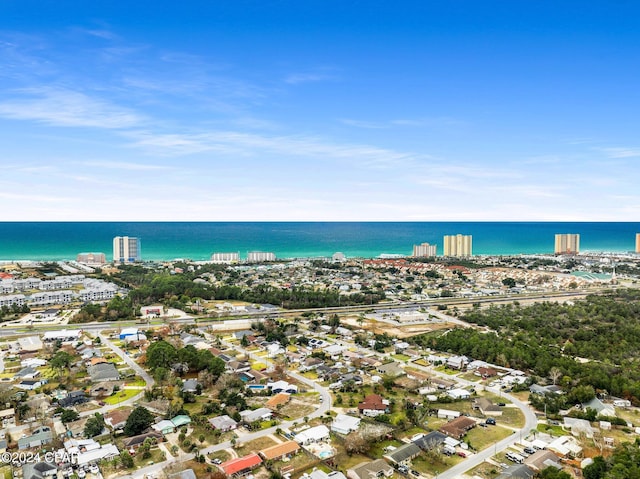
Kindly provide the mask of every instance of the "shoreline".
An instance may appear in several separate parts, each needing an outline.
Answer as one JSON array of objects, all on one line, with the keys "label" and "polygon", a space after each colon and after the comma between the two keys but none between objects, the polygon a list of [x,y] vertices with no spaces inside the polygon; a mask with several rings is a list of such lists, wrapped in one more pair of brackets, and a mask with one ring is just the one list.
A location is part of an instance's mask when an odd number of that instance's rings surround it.
[{"label": "shoreline", "polygon": [[[629,250],[625,251],[619,250],[586,250],[574,255],[557,255],[552,252],[522,253],[479,253],[466,257],[453,257],[449,259],[465,260],[497,258],[514,257],[542,257],[565,258],[576,256],[581,257],[624,257],[630,259],[640,259],[640,253]],[[112,259],[102,264],[80,263],[76,259],[63,257],[41,258],[6,259],[0,259],[0,266],[23,263],[67,262],[76,263],[91,267],[98,267],[106,265],[113,265]],[[313,256],[277,256],[275,261],[256,262],[248,263],[244,257],[235,263],[219,263],[223,264],[264,264],[293,261],[304,261],[325,260],[332,261],[332,256],[335,252],[327,255]],[[140,261],[132,264],[156,263],[161,262],[174,262],[213,263],[209,258],[196,258],[183,256],[179,257],[160,257],[144,258]],[[413,256],[400,253],[381,253],[374,256],[358,256],[345,254],[345,261],[354,260],[388,260],[413,259]],[[447,258],[441,255],[436,255],[435,260],[442,260]]]}]

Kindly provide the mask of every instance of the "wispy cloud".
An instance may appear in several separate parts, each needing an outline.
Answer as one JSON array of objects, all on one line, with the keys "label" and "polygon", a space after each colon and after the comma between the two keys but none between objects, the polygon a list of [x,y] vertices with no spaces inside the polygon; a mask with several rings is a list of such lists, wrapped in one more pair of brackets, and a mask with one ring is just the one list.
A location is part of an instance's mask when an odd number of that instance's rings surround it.
[{"label": "wispy cloud", "polygon": [[131,110],[114,105],[106,101],[92,97],[76,91],[46,87],[19,90],[15,93],[23,97],[19,99],[4,101],[0,101],[0,117],[23,120],[31,120],[54,126],[81,127],[94,127],[112,129],[128,128],[140,124],[143,120],[141,116]]},{"label": "wispy cloud", "polygon": [[338,79],[338,77],[334,75],[323,73],[294,73],[289,75],[284,79],[285,83],[295,85],[305,83],[315,82],[330,81],[334,81]]},{"label": "wispy cloud", "polygon": [[384,123],[368,121],[351,119],[339,119],[340,122],[346,125],[355,127],[359,128],[372,129],[384,129],[389,127],[389,124],[384,124]]},{"label": "wispy cloud", "polygon": [[616,159],[640,157],[640,148],[628,148],[616,147],[614,148],[600,148],[599,150],[605,153],[608,158]]},{"label": "wispy cloud", "polygon": [[444,126],[461,125],[465,124],[465,122],[451,118],[445,117],[439,118],[405,119],[395,119],[384,121],[377,121],[361,120],[345,118],[338,120],[342,123],[349,126],[368,129],[381,129],[399,127],[403,127],[428,128]]},{"label": "wispy cloud", "polygon": [[[305,157],[328,160],[340,160],[345,165],[357,165],[361,167],[378,168],[396,167],[414,162],[418,156],[412,153],[397,151],[369,145],[355,144],[342,144],[315,137],[299,135],[283,136],[270,136],[234,131],[219,131],[197,134],[158,134],[148,131],[126,132],[126,135],[134,140],[132,146],[148,149],[155,154],[159,153],[180,155],[210,151],[240,155],[247,157],[259,157],[266,152],[273,153],[289,158]],[[427,154],[419,156],[423,158],[428,158]]]},{"label": "wispy cloud", "polygon": [[172,167],[164,165],[123,162],[99,161],[87,161],[80,163],[85,166],[113,169],[135,171],[143,171],[166,170],[172,169]]}]

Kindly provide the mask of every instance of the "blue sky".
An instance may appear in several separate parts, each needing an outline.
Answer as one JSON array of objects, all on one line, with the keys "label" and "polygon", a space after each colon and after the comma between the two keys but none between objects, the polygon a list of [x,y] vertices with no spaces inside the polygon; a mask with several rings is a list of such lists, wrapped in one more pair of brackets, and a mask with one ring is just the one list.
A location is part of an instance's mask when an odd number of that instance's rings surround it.
[{"label": "blue sky", "polygon": [[640,221],[640,89],[640,32],[636,24],[640,9],[637,2],[455,1],[295,0],[150,2],[3,0],[0,7],[0,220],[407,220],[412,221],[447,220]]}]

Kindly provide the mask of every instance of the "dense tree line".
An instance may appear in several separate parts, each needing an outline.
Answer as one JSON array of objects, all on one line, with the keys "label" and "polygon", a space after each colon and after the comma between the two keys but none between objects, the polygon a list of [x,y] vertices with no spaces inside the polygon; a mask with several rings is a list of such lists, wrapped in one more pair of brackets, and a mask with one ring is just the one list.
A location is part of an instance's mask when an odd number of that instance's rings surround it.
[{"label": "dense tree line", "polygon": [[548,378],[552,369],[557,367],[559,384],[570,390],[582,386],[592,386],[596,392],[602,391],[640,403],[640,371],[638,367],[640,348],[640,291],[622,290],[605,295],[589,297],[572,305],[545,302],[525,307],[517,305],[493,306],[484,310],[476,309],[465,314],[462,318],[483,328],[477,329],[455,329],[444,334],[416,336],[413,341],[438,350],[460,354],[504,366],[530,371],[543,378]]},{"label": "dense tree line", "polygon": [[208,300],[236,300],[260,304],[273,304],[292,309],[342,306],[377,303],[384,298],[384,293],[376,291],[368,291],[347,295],[340,295],[337,289],[326,289],[318,290],[304,287],[278,288],[267,285],[258,285],[251,287],[235,286],[231,280],[229,284],[215,285],[194,281],[202,272],[175,275],[150,271],[140,267],[132,266],[124,268],[119,275],[132,288],[128,297],[133,304],[149,304],[160,301],[170,306],[182,308],[196,298]]}]

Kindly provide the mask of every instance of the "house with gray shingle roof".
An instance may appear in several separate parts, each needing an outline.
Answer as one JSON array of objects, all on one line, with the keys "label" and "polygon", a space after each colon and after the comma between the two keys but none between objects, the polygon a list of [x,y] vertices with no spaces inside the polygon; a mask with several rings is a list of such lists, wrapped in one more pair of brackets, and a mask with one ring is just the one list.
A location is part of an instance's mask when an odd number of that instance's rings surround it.
[{"label": "house with gray shingle roof", "polygon": [[92,382],[112,381],[116,381],[120,379],[120,376],[114,364],[112,363],[100,363],[88,367],[87,370],[91,378]]}]

